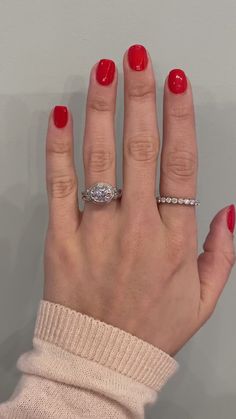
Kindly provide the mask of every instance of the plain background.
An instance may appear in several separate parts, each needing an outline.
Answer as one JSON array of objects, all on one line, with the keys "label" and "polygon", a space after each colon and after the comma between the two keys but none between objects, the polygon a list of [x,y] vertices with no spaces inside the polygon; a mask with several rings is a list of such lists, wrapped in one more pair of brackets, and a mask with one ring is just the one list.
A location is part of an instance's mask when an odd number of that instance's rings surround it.
[{"label": "plain background", "polygon": [[[84,108],[90,67],[101,58],[114,58],[119,70],[119,88],[117,106],[117,141],[119,172],[118,181],[122,183],[121,170],[121,152],[123,103],[122,54],[132,43],[142,43],[147,47],[152,57],[158,82],[158,100],[160,121],[162,116],[162,97],[164,80],[170,69],[176,67],[183,68],[191,80],[195,99],[200,162],[199,167],[199,197],[202,203],[198,210],[199,226],[199,249],[208,230],[209,222],[219,209],[236,201],[235,187],[236,169],[235,165],[236,145],[236,58],[235,50],[236,28],[236,5],[235,1],[159,0],[146,1],[134,0],[46,0],[0,0],[0,237],[0,402],[9,397],[19,377],[14,364],[21,353],[31,347],[31,339],[38,302],[41,296],[43,280],[43,247],[47,221],[47,200],[45,184],[45,137],[49,110],[56,104],[67,104],[73,112],[76,144],[76,162],[82,187],[83,175],[81,154],[84,120]],[[186,346],[177,356],[181,366],[180,371],[162,392],[158,404],[151,409],[147,409],[147,418],[174,419],[231,419],[235,417],[236,407],[236,339],[235,328],[236,306],[236,276],[234,271],[212,319]]]}]

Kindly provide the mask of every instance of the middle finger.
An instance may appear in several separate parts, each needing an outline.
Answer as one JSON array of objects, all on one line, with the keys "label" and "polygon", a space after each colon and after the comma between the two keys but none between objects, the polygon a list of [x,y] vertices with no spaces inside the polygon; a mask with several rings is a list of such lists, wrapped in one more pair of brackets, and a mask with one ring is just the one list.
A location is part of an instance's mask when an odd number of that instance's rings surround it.
[{"label": "middle finger", "polygon": [[[103,59],[91,70],[87,101],[85,130],[83,148],[85,176],[85,186],[88,188],[97,182],[106,182],[115,186],[116,180],[115,138],[114,125],[115,110],[116,104],[117,74],[115,64],[112,60]],[[90,203],[84,207],[86,210],[95,208],[95,212],[97,212],[97,207]]]},{"label": "middle finger", "polygon": [[156,173],[157,159],[159,147],[159,136],[157,124],[156,103],[156,94],[155,79],[149,54],[142,45],[132,45],[124,56],[125,107],[124,129],[123,157],[124,165],[123,170],[124,174],[123,179],[123,194],[122,201],[126,206],[130,203],[131,207],[135,205],[138,198],[138,205],[146,204],[150,205],[151,200],[156,208]]}]

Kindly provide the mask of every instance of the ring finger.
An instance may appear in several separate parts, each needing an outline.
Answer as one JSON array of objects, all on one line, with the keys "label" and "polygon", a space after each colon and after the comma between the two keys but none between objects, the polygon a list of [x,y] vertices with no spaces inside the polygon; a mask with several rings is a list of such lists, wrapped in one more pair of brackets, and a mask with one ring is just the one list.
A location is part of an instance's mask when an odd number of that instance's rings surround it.
[{"label": "ring finger", "polygon": [[[192,92],[190,83],[183,71],[179,69],[175,69],[170,72],[165,84],[164,91],[164,113],[163,136],[163,142],[161,158],[160,195],[165,197],[190,198],[195,198],[196,193],[197,173],[197,149]],[[190,232],[195,226],[195,212],[194,207],[176,204],[159,204],[159,211],[165,224],[172,226],[179,226],[182,230]]]}]

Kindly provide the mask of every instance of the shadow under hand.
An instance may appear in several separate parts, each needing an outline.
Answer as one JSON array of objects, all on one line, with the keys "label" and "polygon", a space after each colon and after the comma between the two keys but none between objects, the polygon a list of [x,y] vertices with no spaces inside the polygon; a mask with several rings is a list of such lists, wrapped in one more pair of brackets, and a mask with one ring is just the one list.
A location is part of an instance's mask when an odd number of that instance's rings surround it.
[{"label": "shadow under hand", "polygon": [[10,202],[19,194],[25,195],[25,188],[21,185],[14,185],[14,187],[8,190],[5,194],[0,196],[0,210],[1,228],[0,251],[0,271],[1,285],[0,306],[1,327],[0,330],[0,402],[6,400],[13,391],[19,377],[19,374],[16,368],[16,362],[19,356],[32,346],[32,336],[35,319],[37,304],[40,297],[43,281],[39,281],[38,274],[42,278],[41,269],[41,260],[45,221],[45,210],[41,203],[42,201],[41,197],[28,199],[23,210]]},{"label": "shadow under hand", "polygon": [[30,349],[32,345],[32,338],[35,320],[31,319],[26,325],[9,336],[6,340],[1,343],[0,350],[0,403],[8,399],[12,393],[20,377],[20,373],[16,367],[16,362],[20,355]]}]

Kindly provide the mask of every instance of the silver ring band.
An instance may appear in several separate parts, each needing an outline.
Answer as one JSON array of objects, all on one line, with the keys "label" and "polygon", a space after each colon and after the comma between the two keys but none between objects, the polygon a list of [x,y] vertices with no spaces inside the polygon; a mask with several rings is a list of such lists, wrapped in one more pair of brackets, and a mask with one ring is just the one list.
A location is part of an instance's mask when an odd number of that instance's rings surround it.
[{"label": "silver ring band", "polygon": [[176,204],[180,205],[191,206],[196,206],[200,205],[200,201],[196,199],[192,198],[182,198],[172,197],[166,196],[168,197],[158,196],[157,198],[157,202],[160,204],[172,204],[176,205]]},{"label": "silver ring band", "polygon": [[108,203],[112,201],[113,200],[120,198],[122,195],[122,190],[117,188],[118,187],[114,187],[108,183],[107,183],[100,182],[93,185],[89,188],[82,192],[82,199],[87,202],[92,202],[100,204],[104,203]]}]

